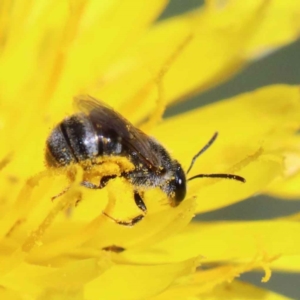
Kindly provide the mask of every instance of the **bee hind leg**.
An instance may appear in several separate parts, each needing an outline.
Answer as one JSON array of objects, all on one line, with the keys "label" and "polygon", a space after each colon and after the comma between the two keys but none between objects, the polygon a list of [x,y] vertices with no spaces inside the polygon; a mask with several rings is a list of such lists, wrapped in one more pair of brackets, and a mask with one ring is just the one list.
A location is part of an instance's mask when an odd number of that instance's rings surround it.
[{"label": "bee hind leg", "polygon": [[[109,180],[113,179],[117,177],[116,175],[110,175],[106,176],[103,176],[100,181],[99,185],[93,184],[92,182],[86,181],[82,181],[81,184],[83,186],[90,189],[101,189],[105,187],[109,181]],[[57,198],[63,195],[69,190],[71,186],[68,186],[62,191],[58,194],[52,197],[51,196],[51,201],[53,201]],[[82,199],[77,199],[79,200],[76,202],[76,206],[80,201]]]},{"label": "bee hind leg", "polygon": [[138,192],[136,191],[134,191],[134,197],[135,203],[137,206],[143,213],[129,220],[123,221],[125,220],[119,220],[114,218],[107,214],[108,213],[103,212],[103,214],[112,220],[116,223],[120,225],[132,227],[130,226],[133,226],[144,218],[146,213],[147,213],[147,208],[142,198]]},{"label": "bee hind leg", "polygon": [[100,181],[99,185],[94,184],[88,181],[82,181],[81,184],[83,186],[90,189],[101,189],[105,187],[109,181],[109,180],[113,179],[117,177],[117,175],[109,175],[107,176],[103,176]]},{"label": "bee hind leg", "polygon": [[[104,176],[100,181],[99,185],[94,184],[88,181],[82,181],[81,184],[83,186],[90,189],[101,189],[105,187],[110,179],[112,179],[116,177],[116,175],[113,175],[109,176]],[[62,191],[58,194],[52,197],[51,198],[52,201],[66,193],[70,188],[72,186],[68,186]]]}]

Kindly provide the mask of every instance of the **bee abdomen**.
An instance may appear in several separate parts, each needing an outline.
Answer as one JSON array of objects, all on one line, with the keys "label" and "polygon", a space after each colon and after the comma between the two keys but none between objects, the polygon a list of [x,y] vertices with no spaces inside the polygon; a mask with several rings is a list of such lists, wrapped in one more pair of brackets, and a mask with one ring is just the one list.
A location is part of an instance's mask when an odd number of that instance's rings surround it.
[{"label": "bee abdomen", "polygon": [[57,126],[53,130],[47,141],[46,158],[46,162],[49,166],[60,167],[68,165],[72,163],[80,163],[97,157],[106,156],[129,156],[122,143],[122,139],[116,131],[107,128],[106,124],[101,124],[101,126],[93,124],[85,114],[77,114],[67,118]]},{"label": "bee abdomen", "polygon": [[71,163],[76,161],[74,156],[63,134],[62,134],[60,126],[56,126],[53,130],[51,134],[47,140],[46,147],[46,157],[45,155],[46,163],[47,165],[56,167],[65,166]]},{"label": "bee abdomen", "polygon": [[55,127],[47,141],[46,161],[50,166],[64,166],[74,162],[80,162],[89,159],[91,159],[98,155],[98,137],[92,125],[88,119],[84,114],[77,114],[67,118],[56,127]]},{"label": "bee abdomen", "polygon": [[127,155],[127,152],[123,151],[125,150],[122,143],[122,140],[115,131],[110,130],[103,127],[102,129],[98,131],[98,155],[100,156],[104,155],[109,156],[114,155],[116,156],[121,155],[119,156]]}]

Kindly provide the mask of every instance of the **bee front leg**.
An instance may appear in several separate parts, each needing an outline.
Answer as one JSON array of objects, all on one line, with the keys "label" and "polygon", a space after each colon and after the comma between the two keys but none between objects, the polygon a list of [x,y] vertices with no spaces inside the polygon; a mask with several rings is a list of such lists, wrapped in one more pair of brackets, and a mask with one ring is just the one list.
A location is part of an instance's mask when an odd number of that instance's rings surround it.
[{"label": "bee front leg", "polygon": [[65,194],[70,188],[70,186],[67,187],[62,191],[58,194],[52,197],[51,196],[51,201],[53,201],[57,198]]},{"label": "bee front leg", "polygon": [[143,213],[129,220],[127,220],[125,221],[116,219],[103,212],[103,214],[112,220],[116,223],[120,225],[127,226],[131,227],[132,226],[141,221],[145,216],[147,212],[147,208],[142,198],[138,192],[136,191],[134,191],[134,197],[135,203],[137,206]]}]

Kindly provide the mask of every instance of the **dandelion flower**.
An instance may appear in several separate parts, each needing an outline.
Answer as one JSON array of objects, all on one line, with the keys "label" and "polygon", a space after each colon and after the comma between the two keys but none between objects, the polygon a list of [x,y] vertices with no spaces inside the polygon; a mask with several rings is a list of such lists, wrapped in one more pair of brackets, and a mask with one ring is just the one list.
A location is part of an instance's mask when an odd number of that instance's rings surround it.
[{"label": "dandelion flower", "polygon": [[[209,1],[201,8],[163,21],[155,22],[167,4],[165,0],[47,1],[2,1],[0,5],[0,66],[0,131],[1,135],[0,164],[0,235],[0,299],[215,299],[242,298],[286,299],[269,291],[262,290],[234,279],[244,272],[258,269],[266,271],[263,280],[268,280],[272,270],[299,271],[299,244],[297,240],[299,229],[297,218],[244,222],[190,222],[195,214],[228,206],[260,192],[285,195],[289,192],[300,193],[291,177],[298,176],[299,141],[296,132],[299,127],[300,114],[299,87],[280,85],[270,86],[165,120],[160,120],[165,107],[226,80],[250,62],[260,58],[298,38],[300,5],[295,1]],[[111,180],[105,189],[91,190],[80,187],[84,171],[77,166],[70,190],[51,202],[52,197],[64,190],[69,183],[65,171],[48,169],[44,163],[45,142],[53,126],[72,113],[72,98],[81,94],[89,94],[106,102],[131,122],[159,140],[187,170],[192,157],[217,129],[221,133],[218,141],[192,169],[191,176],[200,173],[233,173],[247,178],[247,184],[221,179],[201,179],[189,182],[187,198],[177,207],[171,207],[162,191],[155,189],[144,191],[148,214],[141,222],[131,228],[119,225],[102,214],[102,210],[119,219],[129,219],[139,213],[132,200],[132,186],[121,177]],[[120,171],[112,160],[97,169],[100,174]]]}]

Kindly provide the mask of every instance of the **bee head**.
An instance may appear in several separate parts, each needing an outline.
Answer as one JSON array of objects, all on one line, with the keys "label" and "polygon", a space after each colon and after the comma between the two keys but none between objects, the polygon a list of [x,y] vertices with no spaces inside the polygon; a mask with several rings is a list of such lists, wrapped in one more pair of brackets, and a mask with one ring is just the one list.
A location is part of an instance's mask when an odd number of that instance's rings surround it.
[{"label": "bee head", "polygon": [[212,174],[198,174],[186,179],[186,175],[190,172],[197,158],[211,146],[218,136],[218,132],[216,132],[205,146],[194,156],[186,173],[183,170],[181,166],[178,161],[169,159],[171,158],[166,159],[166,154],[165,156],[165,160],[168,164],[164,168],[164,170],[169,170],[164,176],[163,184],[160,185],[161,189],[168,195],[170,201],[170,205],[174,207],[178,206],[184,199],[186,195],[186,182],[198,178],[216,178],[231,179],[245,183],[246,179],[238,175],[224,173]]},{"label": "bee head", "polygon": [[171,206],[175,207],[179,205],[184,199],[186,195],[186,178],[185,173],[182,168],[180,164],[175,160],[174,162],[173,160],[172,173],[172,177],[164,187],[165,192],[169,195],[171,203]]}]

